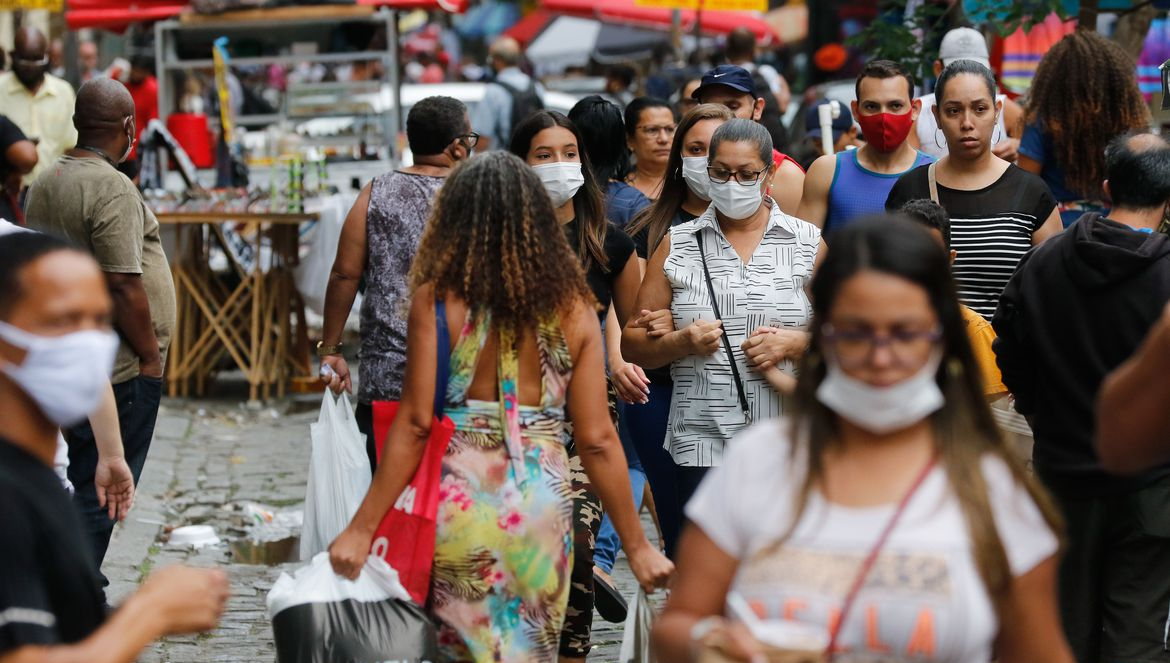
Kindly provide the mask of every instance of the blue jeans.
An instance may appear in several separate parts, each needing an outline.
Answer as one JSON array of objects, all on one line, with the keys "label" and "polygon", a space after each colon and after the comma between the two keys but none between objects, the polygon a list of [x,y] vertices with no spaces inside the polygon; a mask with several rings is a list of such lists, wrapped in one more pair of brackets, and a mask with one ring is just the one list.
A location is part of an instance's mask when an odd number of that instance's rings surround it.
[{"label": "blue jeans", "polygon": [[[594,564],[599,567],[607,573],[611,573],[619,550],[621,546],[621,541],[607,512],[603,517],[594,550]],[[631,466],[628,471],[635,507],[640,511],[646,480],[646,474],[639,468]]]},{"label": "blue jeans", "polygon": [[634,446],[652,492],[662,532],[667,556],[673,558],[683,522],[682,507],[677,494],[675,464],[664,446],[673,388],[672,381],[653,381],[650,386],[649,402],[645,404],[625,405],[625,427]]},{"label": "blue jeans", "polygon": [[[67,476],[75,488],[74,503],[86,528],[95,563],[100,570],[116,522],[108,516],[108,510],[99,506],[94,479],[99,458],[92,430],[87,421],[65,431],[70,463]],[[130,468],[136,487],[141,475],[153,436],[162,392],[162,379],[140,376],[113,386],[126,463]],[[101,575],[103,587],[109,582]]]}]

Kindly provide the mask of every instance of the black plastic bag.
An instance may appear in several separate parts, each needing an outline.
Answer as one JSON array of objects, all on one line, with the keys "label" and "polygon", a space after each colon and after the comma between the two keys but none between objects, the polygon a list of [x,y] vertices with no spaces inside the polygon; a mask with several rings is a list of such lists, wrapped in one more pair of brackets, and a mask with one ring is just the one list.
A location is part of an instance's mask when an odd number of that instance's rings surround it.
[{"label": "black plastic bag", "polygon": [[439,658],[434,626],[423,610],[411,600],[392,569],[381,558],[371,557],[358,580],[350,581],[333,574],[327,553],[319,553],[310,564],[291,576],[283,574],[269,593],[268,604],[274,632],[278,663],[431,663]]}]

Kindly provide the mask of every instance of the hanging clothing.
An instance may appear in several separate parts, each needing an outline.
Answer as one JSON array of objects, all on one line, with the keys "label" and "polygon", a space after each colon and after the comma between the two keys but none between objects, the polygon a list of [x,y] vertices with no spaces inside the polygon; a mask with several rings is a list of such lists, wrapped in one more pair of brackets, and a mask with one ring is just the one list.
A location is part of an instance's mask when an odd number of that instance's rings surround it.
[{"label": "hanging clothing", "polygon": [[534,331],[543,374],[540,406],[521,405],[518,400],[519,361],[516,332],[499,329],[499,401],[467,400],[467,394],[481,351],[492,329],[489,312],[470,312],[452,355],[446,412],[456,427],[443,462],[432,585],[432,611],[438,628],[441,662],[542,663],[555,660],[568,597],[572,544],[572,508],[570,475],[564,432],[566,390],[572,371],[570,354],[558,321],[550,318]]}]

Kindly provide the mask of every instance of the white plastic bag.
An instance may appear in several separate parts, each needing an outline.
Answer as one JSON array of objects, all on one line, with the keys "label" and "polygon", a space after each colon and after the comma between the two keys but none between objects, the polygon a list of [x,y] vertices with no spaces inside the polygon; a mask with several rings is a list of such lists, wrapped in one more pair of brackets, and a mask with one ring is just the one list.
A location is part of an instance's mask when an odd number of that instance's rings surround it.
[{"label": "white plastic bag", "polygon": [[365,446],[365,436],[360,433],[347,397],[344,393],[336,401],[330,392],[325,392],[318,421],[310,426],[312,448],[300,548],[301,559],[309,559],[326,549],[348,524],[365,496],[371,481],[371,472]]},{"label": "white plastic bag", "polygon": [[334,574],[328,553],[319,553],[309,564],[290,575],[282,573],[267,596],[268,617],[272,621],[277,663],[366,663],[372,661],[396,661],[402,663],[428,663],[438,659],[437,642],[434,626],[421,607],[413,603],[394,570],[378,556],[369,556],[357,580],[352,581]]},{"label": "white plastic bag", "polygon": [[650,636],[655,615],[653,607],[643,589],[639,588],[629,603],[627,618],[624,625],[623,638],[618,659],[618,663],[652,663],[651,655]]},{"label": "white plastic bag", "polygon": [[327,551],[313,557],[309,564],[295,571],[292,575],[282,573],[269,592],[266,599],[269,620],[287,608],[310,603],[328,603],[350,600],[361,602],[371,602],[395,599],[410,601],[410,595],[400,583],[397,572],[382,559],[373,555],[369,556],[357,580],[351,580],[334,574]]}]

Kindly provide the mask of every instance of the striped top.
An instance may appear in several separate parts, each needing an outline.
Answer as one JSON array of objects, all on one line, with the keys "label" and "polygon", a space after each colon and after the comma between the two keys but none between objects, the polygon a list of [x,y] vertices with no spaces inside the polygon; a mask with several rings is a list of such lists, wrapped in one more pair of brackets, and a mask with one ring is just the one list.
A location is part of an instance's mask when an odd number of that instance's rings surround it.
[{"label": "striped top", "polygon": [[[939,203],[947,210],[951,220],[952,248],[957,254],[953,270],[961,301],[989,321],[994,314],[1001,294],[1023,255],[1032,248],[1032,234],[1041,227],[1057,205],[1048,188],[1040,178],[1011,164],[998,180],[983,189],[968,191],[952,189],[938,184]],[[910,199],[930,199],[927,168],[923,166],[909,172],[901,178],[891,191],[885,207],[894,212]]]},{"label": "striped top", "polygon": [[[820,240],[820,231],[815,226],[785,214],[774,204],[762,239],[748,263],[744,264],[720,229],[713,206],[695,220],[673,227],[670,232],[670,252],[663,267],[672,290],[671,308],[676,329],[682,329],[699,319],[715,320],[700,256],[700,243],[709,268],[719,308],[745,390],[753,420],[759,421],[779,416],[784,412],[784,402],[761,375],[747,366],[740,345],[759,326],[805,328],[811,316],[811,305],[805,287],[812,274]],[[725,442],[746,426],[729,362],[723,347],[711,356],[687,356],[675,361],[670,368],[674,383],[665,446],[678,466],[708,467],[721,465]],[[791,361],[780,366],[789,373],[795,369]]]}]

